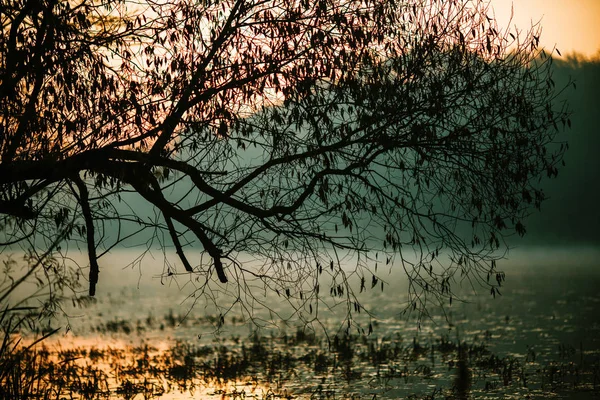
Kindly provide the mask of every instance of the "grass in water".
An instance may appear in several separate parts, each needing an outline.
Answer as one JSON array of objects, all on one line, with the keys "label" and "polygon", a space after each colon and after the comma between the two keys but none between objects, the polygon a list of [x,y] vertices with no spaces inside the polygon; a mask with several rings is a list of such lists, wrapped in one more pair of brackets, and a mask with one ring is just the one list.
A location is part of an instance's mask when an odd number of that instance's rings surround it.
[{"label": "grass in water", "polygon": [[539,363],[528,354],[526,358],[500,357],[490,352],[485,340],[468,343],[453,341],[444,336],[422,343],[417,337],[406,341],[399,335],[382,337],[343,335],[334,337],[329,341],[298,330],[294,336],[264,337],[254,334],[243,340],[233,338],[225,344],[210,346],[196,346],[190,343],[178,342],[166,350],[160,351],[146,343],[139,346],[93,348],[49,349],[42,343],[32,346],[23,346],[5,339],[12,347],[4,345],[0,361],[0,397],[6,399],[157,399],[167,393],[180,393],[183,398],[196,395],[267,399],[298,398],[326,399],[335,398],[428,398],[466,399],[483,395],[500,398],[506,395],[541,397],[545,394],[571,391],[590,392],[597,389],[600,376],[599,360],[574,353],[569,354],[585,364],[574,363],[562,352],[562,361]]}]

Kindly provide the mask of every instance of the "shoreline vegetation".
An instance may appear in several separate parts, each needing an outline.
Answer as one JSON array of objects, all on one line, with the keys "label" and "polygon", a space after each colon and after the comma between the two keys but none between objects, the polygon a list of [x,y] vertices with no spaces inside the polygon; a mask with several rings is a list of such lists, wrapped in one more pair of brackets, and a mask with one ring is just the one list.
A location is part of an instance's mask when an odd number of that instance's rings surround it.
[{"label": "shoreline vegetation", "polygon": [[212,344],[198,345],[188,341],[172,340],[161,350],[145,337],[146,330],[167,331],[184,321],[170,313],[159,319],[148,319],[134,323],[120,319],[100,324],[93,329],[99,338],[137,336],[139,344],[64,347],[51,340],[27,346],[18,340],[3,348],[0,357],[0,398],[7,399],[183,399],[189,398],[256,399],[464,399],[484,396],[488,398],[595,398],[600,388],[600,357],[597,351],[562,343],[550,354],[537,353],[534,348],[529,348],[526,354],[496,354],[489,349],[494,339],[489,331],[463,341],[456,331],[440,336],[388,334],[321,336],[299,327],[292,333],[281,335],[216,336]]}]

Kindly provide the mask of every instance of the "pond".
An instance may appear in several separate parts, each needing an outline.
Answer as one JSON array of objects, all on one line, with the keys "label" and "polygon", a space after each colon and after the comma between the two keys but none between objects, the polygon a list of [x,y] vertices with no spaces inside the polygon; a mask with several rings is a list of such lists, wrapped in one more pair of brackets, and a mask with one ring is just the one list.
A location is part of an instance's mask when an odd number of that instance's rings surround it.
[{"label": "pond", "polygon": [[[252,320],[234,309],[223,317],[201,299],[191,298],[191,284],[182,280],[161,282],[156,276],[162,271],[162,260],[146,261],[141,277],[135,270],[105,267],[102,272],[96,301],[85,308],[65,306],[67,318],[52,322],[53,326],[69,326],[45,341],[36,353],[23,356],[27,365],[43,365],[47,376],[42,383],[50,398],[80,398],[141,399],[286,398],[359,399],[438,398],[600,398],[600,252],[593,249],[529,249],[513,253],[500,265],[508,277],[500,295],[493,297],[488,293],[475,293],[465,284],[458,299],[443,310],[431,307],[429,316],[420,320],[401,313],[407,283],[401,274],[390,274],[384,291],[368,291],[360,302],[374,313],[372,317],[358,316],[357,320],[365,329],[340,330],[342,313],[322,312],[318,323],[301,324],[293,318],[281,320],[272,312],[257,307]],[[273,295],[265,300],[280,315],[287,315],[285,302]],[[122,264],[131,254],[115,252],[105,263]],[[365,327],[370,324],[374,330],[370,335]]]}]

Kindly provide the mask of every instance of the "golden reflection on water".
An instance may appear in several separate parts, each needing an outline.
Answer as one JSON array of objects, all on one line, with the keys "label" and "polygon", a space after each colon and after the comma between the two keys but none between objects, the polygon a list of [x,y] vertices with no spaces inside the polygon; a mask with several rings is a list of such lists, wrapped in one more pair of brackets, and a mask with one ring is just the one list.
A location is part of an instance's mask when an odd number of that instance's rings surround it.
[{"label": "golden reflection on water", "polygon": [[[265,382],[260,382],[256,376],[232,379],[202,376],[192,373],[188,377],[177,376],[176,367],[184,367],[174,354],[176,350],[172,340],[154,340],[150,343],[144,339],[140,340],[127,340],[119,337],[85,336],[75,336],[69,333],[49,337],[38,349],[44,353],[45,362],[51,362],[59,366],[68,364],[78,366],[82,373],[93,375],[92,368],[104,372],[106,379],[97,384],[96,394],[103,398],[132,400],[139,399],[181,400],[188,399],[261,399],[292,398],[287,392]],[[71,398],[82,399],[87,397],[76,390],[70,393]],[[24,346],[30,345],[34,340],[30,337],[21,337]],[[158,368],[163,372],[157,373]]]}]

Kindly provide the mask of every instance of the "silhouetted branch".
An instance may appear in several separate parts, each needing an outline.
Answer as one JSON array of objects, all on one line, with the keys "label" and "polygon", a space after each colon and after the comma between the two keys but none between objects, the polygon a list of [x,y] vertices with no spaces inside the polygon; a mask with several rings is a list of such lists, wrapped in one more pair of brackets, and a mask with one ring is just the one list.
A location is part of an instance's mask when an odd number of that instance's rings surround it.
[{"label": "silhouetted branch", "polygon": [[78,177],[78,176],[72,178],[79,192],[78,195],[74,193],[82,210],[86,228],[86,239],[88,254],[88,258],[90,263],[89,282],[89,295],[94,297],[96,290],[96,285],[98,281],[99,270],[98,259],[96,252],[95,230],[93,222],[94,218],[91,211],[89,201],[89,196],[87,188],[84,182]]},{"label": "silhouetted branch", "polygon": [[[0,39],[0,117],[0,239],[3,245],[44,246],[61,231],[67,240],[85,240],[90,261],[90,292],[93,296],[98,278],[98,257],[115,246],[138,238],[149,247],[157,240],[165,253],[172,244],[187,273],[206,274],[198,293],[211,298],[213,266],[223,292],[240,302],[242,292],[256,300],[251,288],[262,287],[295,302],[296,312],[344,302],[350,319],[353,310],[364,310],[357,302],[349,275],[379,288],[383,281],[373,262],[384,256],[389,269],[404,271],[410,281],[405,309],[425,312],[426,301],[449,302],[457,275],[494,290],[501,284],[495,262],[504,256],[505,238],[526,233],[523,219],[546,198],[538,183],[541,176],[556,176],[565,148],[556,143],[557,133],[570,125],[568,107],[555,104],[559,92],[552,80],[552,59],[538,50],[539,26],[514,37],[490,18],[486,1],[358,2],[331,0],[305,2],[224,0],[219,2],[150,2],[153,16],[132,14],[129,0],[107,4],[83,0],[75,7],[63,1],[0,0],[7,24]],[[212,266],[193,268],[188,257],[194,250],[211,257]],[[247,257],[260,260],[255,270],[239,260]],[[318,293],[324,280],[330,289],[328,300]]]}]

